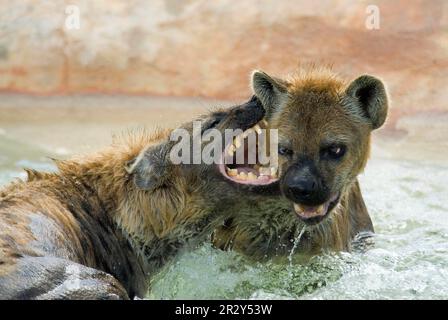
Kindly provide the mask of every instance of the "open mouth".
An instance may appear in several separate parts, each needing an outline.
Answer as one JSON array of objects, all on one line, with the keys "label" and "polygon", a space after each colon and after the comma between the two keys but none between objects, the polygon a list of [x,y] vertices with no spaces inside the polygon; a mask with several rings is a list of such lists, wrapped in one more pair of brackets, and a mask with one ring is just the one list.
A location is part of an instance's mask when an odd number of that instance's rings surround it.
[{"label": "open mouth", "polygon": [[297,216],[303,221],[308,224],[316,224],[322,221],[331,211],[339,202],[339,193],[332,196],[329,200],[322,204],[317,206],[308,206],[296,203],[293,204],[294,210]]},{"label": "open mouth", "polygon": [[266,134],[267,122],[263,120],[232,139],[234,141],[226,146],[222,155],[222,161],[218,166],[221,173],[224,177],[238,184],[255,185],[267,185],[278,181],[278,165],[264,164],[259,163],[259,148],[266,148],[269,143],[259,143],[262,141],[266,142]]}]

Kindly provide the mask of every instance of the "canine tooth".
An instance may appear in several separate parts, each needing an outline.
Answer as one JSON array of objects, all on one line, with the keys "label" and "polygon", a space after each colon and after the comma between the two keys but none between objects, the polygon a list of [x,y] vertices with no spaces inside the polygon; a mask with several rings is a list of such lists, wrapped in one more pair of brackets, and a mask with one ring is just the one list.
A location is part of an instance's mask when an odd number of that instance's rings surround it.
[{"label": "canine tooth", "polygon": [[315,211],[317,214],[322,214],[324,211],[325,207],[323,204],[319,206]]},{"label": "canine tooth", "polygon": [[264,175],[267,176],[271,174],[271,168],[267,167],[261,167],[257,170],[259,171],[260,175]]},{"label": "canine tooth", "polygon": [[277,177],[277,168],[275,167],[271,167],[270,170],[270,175],[273,177]]},{"label": "canine tooth", "polygon": [[247,137],[255,131],[251,128],[247,129],[247,130],[243,132],[243,138],[246,138]]},{"label": "canine tooth", "polygon": [[236,148],[240,148],[241,146],[241,141],[239,137],[236,137],[234,140],[234,144]]},{"label": "canine tooth", "polygon": [[238,175],[238,171],[237,169],[233,169],[227,168],[227,174],[230,176],[236,176]]},{"label": "canine tooth", "polygon": [[249,172],[247,176],[248,180],[256,180],[257,178],[257,177],[254,173],[250,172]]},{"label": "canine tooth", "polygon": [[247,174],[244,172],[240,172],[236,177],[240,180],[247,180]]},{"label": "canine tooth", "polygon": [[262,132],[260,127],[257,123],[253,128],[257,133],[257,134],[261,134]]},{"label": "canine tooth", "polygon": [[305,209],[299,204],[294,203],[294,208],[297,213],[300,213],[305,211]]},{"label": "canine tooth", "polygon": [[233,156],[233,155],[235,151],[236,150],[234,145],[233,144],[229,146],[228,149],[228,155]]}]

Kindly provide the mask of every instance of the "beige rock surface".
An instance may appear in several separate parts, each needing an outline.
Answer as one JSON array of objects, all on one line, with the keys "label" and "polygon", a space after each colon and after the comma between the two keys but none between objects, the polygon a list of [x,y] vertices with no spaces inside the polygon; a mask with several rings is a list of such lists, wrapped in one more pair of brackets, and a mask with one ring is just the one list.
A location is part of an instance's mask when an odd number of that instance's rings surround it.
[{"label": "beige rock surface", "polygon": [[[230,99],[242,99],[250,94],[248,80],[250,71],[256,67],[281,76],[293,70],[297,64],[311,62],[332,64],[335,70],[350,78],[362,73],[371,73],[382,77],[388,84],[393,102],[389,126],[395,126],[399,117],[416,115],[422,112],[435,113],[448,110],[448,2],[444,0],[300,1],[243,0],[239,1],[173,0],[94,0],[24,0],[18,1],[0,0],[0,91],[42,94],[92,93],[119,93],[136,95],[197,96]],[[63,26],[67,17],[65,10],[68,4],[78,5],[80,12],[80,29],[69,30]],[[368,30],[365,25],[367,5],[376,4],[380,10],[380,30]]]}]

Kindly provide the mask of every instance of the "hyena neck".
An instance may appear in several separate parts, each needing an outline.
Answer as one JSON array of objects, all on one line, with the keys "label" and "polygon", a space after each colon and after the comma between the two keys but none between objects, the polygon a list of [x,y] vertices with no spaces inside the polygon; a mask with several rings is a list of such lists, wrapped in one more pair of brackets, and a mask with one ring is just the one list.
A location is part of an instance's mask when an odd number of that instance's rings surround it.
[{"label": "hyena neck", "polygon": [[190,180],[189,186],[180,174],[170,185],[148,192],[128,193],[128,198],[122,201],[116,217],[117,224],[129,240],[135,251],[145,264],[145,269],[150,273],[156,271],[177,255],[182,249],[194,246],[206,240],[210,235],[212,231],[221,221],[219,212],[212,210],[212,206],[205,202],[194,192],[195,186]]},{"label": "hyena neck", "polygon": [[166,132],[153,136],[142,134],[138,136],[132,135],[121,143],[117,143],[99,152],[85,156],[77,157],[64,161],[55,161],[60,173],[61,188],[66,189],[68,183],[79,191],[69,196],[82,198],[83,201],[88,200],[97,204],[89,214],[98,218],[103,217],[110,221],[114,229],[125,235],[137,254],[142,251],[135,243],[143,243],[165,235],[168,231],[183,205],[181,186],[177,188],[169,187],[154,194],[148,191],[140,190],[134,183],[132,178],[126,170],[126,164],[138,156],[141,151],[165,138]]},{"label": "hyena neck", "polygon": [[357,180],[352,184],[350,192],[347,195],[346,202],[347,200],[347,214],[350,220],[350,239],[355,238],[360,232],[373,233],[374,231],[373,224],[369,214],[363,198],[358,180]]},{"label": "hyena neck", "polygon": [[148,144],[142,144],[137,147],[127,146],[121,149],[111,148],[97,154],[77,160],[64,161],[57,163],[59,169],[63,177],[72,177],[73,183],[81,185],[94,191],[103,207],[102,211],[110,217],[114,227],[125,236],[144,267],[149,272],[161,266],[170,258],[174,256],[182,247],[205,238],[220,219],[217,214],[210,210],[213,206],[205,201],[200,195],[200,178],[196,181],[186,177],[181,172],[177,172],[162,186],[152,190],[142,190],[136,186],[131,175],[126,170],[126,164],[146,148]]},{"label": "hyena neck", "polygon": [[314,234],[314,240],[318,245],[319,248],[327,248],[338,251],[346,250],[350,250],[351,246],[351,242],[356,235],[361,232],[373,232],[373,226],[363,199],[357,178],[351,183],[350,183],[342,194],[338,206],[327,220],[316,228]]}]

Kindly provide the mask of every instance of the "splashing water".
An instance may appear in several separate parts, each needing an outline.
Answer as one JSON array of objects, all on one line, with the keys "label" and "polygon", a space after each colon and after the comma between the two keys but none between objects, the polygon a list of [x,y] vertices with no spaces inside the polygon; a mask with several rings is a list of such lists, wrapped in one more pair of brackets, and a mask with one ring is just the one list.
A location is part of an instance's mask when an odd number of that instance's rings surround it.
[{"label": "splashing water", "polygon": [[289,265],[292,271],[293,265],[293,257],[295,252],[306,229],[306,226],[304,226],[301,230],[299,234],[296,236],[294,241],[293,246],[288,257]]},{"label": "splashing water", "polygon": [[[254,262],[235,252],[225,252],[213,249],[208,242],[179,256],[151,279],[151,290],[147,297],[151,299],[239,299],[448,299],[448,225],[446,200],[448,196],[448,165],[434,165],[396,160],[372,159],[360,179],[363,195],[375,227],[374,247],[364,253],[356,252],[324,253],[308,259],[301,259],[299,244],[305,230],[300,230],[289,256],[266,262]],[[0,185],[19,177],[23,177],[22,166],[52,170],[52,165],[42,157],[42,153],[0,137]]]},{"label": "splashing water", "polygon": [[296,250],[304,233],[306,229],[306,227],[305,225],[295,237],[294,242],[289,255],[288,254],[289,267],[289,271],[287,279],[286,277],[285,280],[285,286],[288,286],[288,282],[289,284],[293,279],[293,257]]},{"label": "splashing water", "polygon": [[154,299],[244,298],[248,299],[448,299],[448,225],[446,200],[448,196],[448,166],[435,165],[397,160],[372,159],[360,179],[361,189],[375,228],[374,246],[366,252],[356,252],[324,253],[308,259],[301,259],[299,239],[293,253],[283,259],[265,262],[252,262],[237,253],[214,250],[208,243],[191,252],[186,253],[151,280],[152,289],[148,297]]}]

